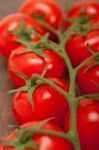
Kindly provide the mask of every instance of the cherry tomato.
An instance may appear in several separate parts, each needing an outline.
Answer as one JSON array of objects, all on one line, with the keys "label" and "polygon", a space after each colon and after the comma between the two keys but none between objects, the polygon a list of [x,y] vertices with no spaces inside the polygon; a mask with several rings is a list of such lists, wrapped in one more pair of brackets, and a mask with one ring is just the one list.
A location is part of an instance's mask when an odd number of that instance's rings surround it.
[{"label": "cherry tomato", "polygon": [[[78,2],[77,2],[74,4],[66,15],[67,20],[69,18],[79,18],[81,13],[85,16],[92,16],[91,22],[93,20],[94,21],[95,20],[99,20],[99,2],[97,1],[92,0],[84,1],[83,0]],[[69,27],[72,23],[71,23],[68,21],[66,21],[65,24],[65,28]]]},{"label": "cherry tomato", "polygon": [[69,56],[72,63],[73,67],[75,67],[79,65],[81,63],[86,59],[91,56],[91,54],[88,50],[87,48],[87,44],[89,44],[91,49],[95,52],[99,52],[99,30],[93,30],[95,31],[91,31],[86,34],[86,36],[74,35],[70,37],[66,44],[66,50],[68,54],[68,56]]},{"label": "cherry tomato", "polygon": [[[14,115],[18,123],[21,124],[35,120],[39,120],[46,119],[52,117],[56,118],[53,121],[57,124],[61,126],[63,125],[65,115],[68,107],[68,103],[64,96],[47,84],[43,84],[37,88],[33,93],[34,106],[33,108],[29,101],[27,96],[27,92],[21,92],[14,95],[13,100],[12,107]],[[67,86],[63,81],[59,79],[55,79],[55,80],[59,82],[55,82],[56,85],[66,91],[68,91],[68,87]],[[49,80],[53,80],[54,79],[49,79]]]},{"label": "cherry tomato", "polygon": [[16,75],[15,71],[19,72],[27,76],[27,77],[31,77],[34,73],[40,74],[42,73],[44,69],[47,64],[48,63],[49,63],[48,65],[48,69],[46,73],[46,77],[55,77],[62,78],[65,72],[65,64],[63,60],[51,50],[46,49],[42,51],[44,52],[43,53],[48,57],[45,57],[45,58],[38,55],[32,52],[25,53],[21,54],[17,52],[23,49],[22,48],[21,46],[20,48],[16,49],[11,55],[9,58],[8,63],[8,69],[12,80],[15,86],[18,87],[23,86],[25,84],[24,80],[23,80]]},{"label": "cherry tomato", "polygon": [[[77,133],[78,131],[81,146],[81,150],[98,150],[99,148],[99,139],[98,141],[99,135],[99,98],[95,101],[92,99],[86,99],[81,101],[77,110]],[[68,121],[69,123],[68,119],[69,121],[69,116],[68,114],[70,113],[67,113],[66,116],[65,124],[65,128],[66,132],[69,130],[69,126]]]},{"label": "cherry tomato", "polygon": [[[73,148],[70,142],[66,140],[53,136],[46,135],[42,134],[36,134],[34,135],[33,133],[33,138],[32,138],[34,142],[36,142],[39,146],[40,147],[36,150],[61,150],[59,149],[66,150],[73,150]],[[60,132],[62,133],[63,131],[57,126],[49,122],[50,123],[47,123],[40,128],[45,129],[47,129],[48,130]],[[11,141],[15,139],[16,139],[17,135],[16,136],[17,132],[15,129],[12,133],[5,137],[5,141]],[[32,123],[28,123],[21,126],[21,128],[26,129],[30,128],[36,125],[38,125],[36,124],[40,122],[30,122]],[[1,145],[0,150],[15,150],[15,148],[14,147],[6,146]],[[32,148],[26,148],[26,150],[35,150]]]},{"label": "cherry tomato", "polygon": [[[15,41],[19,39],[19,37],[18,36],[11,33],[11,31],[20,31],[22,27],[21,27],[20,23],[23,21],[25,25],[27,30],[29,29],[33,29],[34,27],[37,28],[37,32],[43,35],[44,35],[45,32],[41,26],[36,20],[30,18],[29,16],[25,16],[25,15],[19,13],[15,13],[15,14],[10,15],[1,20],[0,25],[0,53],[7,58],[8,58],[11,52],[12,51],[18,47],[19,46],[21,45],[17,42]],[[32,32],[31,38],[34,38],[36,40],[38,39]],[[26,37],[26,33],[23,33],[21,31],[21,35],[19,36],[23,37],[22,36]],[[22,30],[24,32],[26,31],[24,29],[24,31]]]},{"label": "cherry tomato", "polygon": [[[19,10],[19,12],[27,14],[31,16],[34,12],[37,16],[42,16],[43,14],[44,18],[43,19],[45,23],[49,25],[55,29],[58,29],[61,23],[62,19],[62,11],[60,7],[59,7],[57,3],[51,0],[30,0],[28,1],[26,0],[25,3],[23,3]],[[55,37],[56,36],[52,33],[51,32],[50,39],[52,39],[52,41]],[[46,32],[48,32],[47,28],[46,30],[45,28]]]},{"label": "cherry tomato", "polygon": [[79,71],[77,75],[77,82],[79,87],[82,94],[92,94],[99,93],[99,65],[90,66],[93,64],[89,64],[89,63],[85,65],[79,70]]},{"label": "cherry tomato", "polygon": [[91,1],[81,1],[74,4],[74,5],[67,15],[69,17],[79,17],[81,12],[86,16],[90,16],[91,15],[96,18],[97,17],[99,17],[99,3],[93,0],[89,0]]}]

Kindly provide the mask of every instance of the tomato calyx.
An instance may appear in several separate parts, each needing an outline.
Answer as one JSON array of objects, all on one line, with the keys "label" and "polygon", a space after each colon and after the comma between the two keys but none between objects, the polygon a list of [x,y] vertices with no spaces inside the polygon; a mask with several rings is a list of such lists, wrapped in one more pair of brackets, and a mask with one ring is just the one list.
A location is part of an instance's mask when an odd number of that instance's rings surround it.
[{"label": "tomato calyx", "polygon": [[48,119],[47,119],[38,123],[32,127],[28,128],[20,128],[16,130],[16,138],[10,141],[6,141],[2,142],[4,146],[13,146],[17,149],[15,150],[24,150],[26,148],[33,148],[37,149],[39,145],[37,144],[36,143],[33,139],[33,137],[34,133],[35,133],[39,130],[43,130],[41,129],[42,127],[43,126],[51,120],[52,118]]},{"label": "tomato calyx", "polygon": [[45,19],[46,15],[45,14],[37,15],[37,14],[33,12],[31,15],[31,17],[35,18],[33,19],[41,20]]},{"label": "tomato calyx", "polygon": [[24,75],[20,73],[15,71],[15,72],[20,78],[24,80],[26,85],[17,89],[11,90],[6,93],[9,94],[10,94],[18,92],[23,92],[21,91],[26,92],[28,92],[28,99],[32,107],[34,106],[34,102],[32,97],[33,93],[36,89],[37,88],[41,85],[43,84],[43,83],[37,80],[35,80],[33,76],[30,78],[29,78]]},{"label": "tomato calyx", "polygon": [[59,131],[55,131],[51,129],[47,129],[45,125],[45,127],[43,126],[50,122],[53,118],[50,118],[39,122],[37,122],[37,124],[28,128],[20,128],[15,130],[16,138],[15,138],[12,140],[2,140],[2,141],[3,146],[11,147],[15,147],[16,149],[17,150],[23,150],[27,148],[31,148],[38,149],[39,145],[35,142],[35,140],[33,136],[35,136],[35,134],[40,134],[44,135],[53,136],[63,139],[67,140],[68,139],[69,141],[70,137],[64,133]]},{"label": "tomato calyx", "polygon": [[15,147],[16,149],[17,150],[24,150],[26,148],[33,148],[37,149],[38,147],[38,145],[34,142],[32,140],[28,140],[24,142],[20,141],[19,140],[18,138],[15,140],[7,142],[3,142],[3,145],[9,147]]},{"label": "tomato calyx", "polygon": [[[33,19],[36,19],[39,24],[44,28],[47,29],[47,34],[49,31],[56,35],[57,39],[58,37],[58,42],[60,38],[59,35],[60,37],[59,33],[60,31],[59,32],[60,29],[59,27],[59,30],[55,29],[50,25],[46,23],[45,23],[44,19],[48,16],[44,14],[40,15],[35,14],[37,13],[32,13],[31,15]],[[49,34],[48,38],[50,36],[50,32]]]},{"label": "tomato calyx", "polygon": [[79,26],[76,30],[76,35],[85,36],[93,29],[90,25],[89,27],[89,23],[88,25]]},{"label": "tomato calyx", "polygon": [[19,39],[18,42],[25,46],[26,48],[23,50],[19,52],[17,52],[15,53],[21,54],[31,52],[33,52],[37,54],[42,57],[48,57],[43,53],[43,49],[44,49],[48,48],[47,43],[46,45],[48,38],[49,34],[46,34],[36,45],[32,43],[31,43],[28,41],[24,39],[23,41],[23,39]]},{"label": "tomato calyx", "polygon": [[32,36],[34,32],[35,34],[36,28],[27,29],[23,16],[20,22],[20,29],[19,29],[15,31],[7,31],[13,34],[14,35],[18,36],[19,39],[24,40],[30,41],[34,39],[33,38]]},{"label": "tomato calyx", "polygon": [[45,83],[50,85],[56,89],[58,89],[58,91],[65,93],[65,91],[60,88],[56,87],[58,86],[53,83],[56,82],[59,84],[60,84],[58,81],[53,79],[51,82],[49,79],[44,79],[44,77],[48,68],[48,64],[47,64],[44,69],[41,75],[41,78],[38,74],[34,74],[31,78],[28,78],[28,77],[24,75],[19,72],[16,72],[15,70],[15,72],[20,78],[24,80],[26,85],[17,89],[11,90],[7,92],[7,95],[10,94],[18,92],[23,92],[21,91],[26,92],[28,92],[28,99],[32,107],[34,107],[34,101],[32,96],[34,91],[40,86],[43,84],[45,84]]},{"label": "tomato calyx", "polygon": [[74,23],[75,22],[77,22],[79,24],[85,24],[92,21],[90,20],[94,17],[92,15],[90,16],[84,16],[84,14],[82,13],[80,13],[80,17],[78,18],[74,17],[76,18],[69,18],[65,19],[67,20]]},{"label": "tomato calyx", "polygon": [[92,21],[93,15],[89,16],[84,16],[83,11],[82,13],[81,11],[80,16],[79,18],[68,18],[70,19],[67,18],[66,20],[73,23],[73,25],[76,21],[77,25],[77,26],[74,31],[74,34],[82,36],[86,36],[90,31],[95,30],[99,30],[99,27],[92,27],[91,23],[92,25]]},{"label": "tomato calyx", "polygon": [[[86,73],[90,68],[94,66],[99,65],[99,54],[98,53],[96,57],[95,58],[96,59],[93,59],[93,63],[90,63],[90,65],[88,65],[86,69],[85,69],[83,73]],[[93,57],[95,56],[93,55],[97,54],[92,50],[89,44],[87,42],[87,49],[91,54]]]}]

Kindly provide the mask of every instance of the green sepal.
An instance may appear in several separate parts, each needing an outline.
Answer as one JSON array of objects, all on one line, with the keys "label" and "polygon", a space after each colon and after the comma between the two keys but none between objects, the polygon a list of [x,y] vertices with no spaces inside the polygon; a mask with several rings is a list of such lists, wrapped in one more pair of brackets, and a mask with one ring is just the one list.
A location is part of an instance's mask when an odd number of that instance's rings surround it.
[{"label": "green sepal", "polygon": [[88,51],[89,51],[93,56],[95,52],[92,50],[89,43],[88,42],[86,46]]},{"label": "green sepal", "polygon": [[41,77],[45,77],[46,73],[48,69],[49,64],[48,62],[44,69],[41,75]]},{"label": "green sepal", "polygon": [[31,15],[34,19],[38,20],[42,20],[45,19],[46,15],[45,14],[39,15],[37,15],[37,14],[33,12]]},{"label": "green sepal", "polygon": [[[41,121],[38,123],[33,127],[35,132],[36,129],[39,129],[47,123],[53,119],[53,117],[51,118],[49,118],[45,120]],[[32,127],[30,130],[32,131]]]},{"label": "green sepal", "polygon": [[15,150],[24,150],[26,148],[33,148],[38,149],[38,145],[39,146],[35,141],[34,142],[32,137],[35,132],[36,129],[36,133],[38,129],[39,129],[52,119],[54,118],[49,118],[51,119],[48,119],[41,121],[34,126],[30,128],[21,128],[17,130],[17,136],[16,134],[17,138],[11,141],[8,141],[2,142],[3,145],[8,146],[13,146],[17,149]]},{"label": "green sepal", "polygon": [[[24,40],[31,41],[32,39],[31,35],[34,33],[35,33],[36,29],[35,27],[30,29],[27,29],[26,25],[24,21],[24,17],[23,16],[20,22],[20,29],[15,31],[11,30],[13,31],[8,31],[11,33],[19,37],[19,39]],[[16,42],[18,42],[17,40]]]},{"label": "green sepal", "polygon": [[5,94],[8,95],[15,93],[20,92],[22,91],[25,92],[29,89],[28,88],[27,86],[22,86],[24,87],[21,87],[17,89],[10,90]]},{"label": "green sepal", "polygon": [[[34,45],[27,41],[23,40],[18,40],[19,42],[25,46],[26,46],[26,50],[28,47],[28,51],[27,49],[26,52],[33,52],[44,58],[44,57],[48,57],[43,53],[43,48],[41,47],[39,47],[39,45],[34,46]],[[25,53],[25,50],[24,52],[22,53]]]},{"label": "green sepal", "polygon": [[3,142],[3,145],[6,146],[14,146],[16,150],[26,150],[24,149],[29,148],[38,149],[38,144],[37,144],[33,141],[32,140],[28,140],[24,143],[21,143],[17,138],[16,140]]}]

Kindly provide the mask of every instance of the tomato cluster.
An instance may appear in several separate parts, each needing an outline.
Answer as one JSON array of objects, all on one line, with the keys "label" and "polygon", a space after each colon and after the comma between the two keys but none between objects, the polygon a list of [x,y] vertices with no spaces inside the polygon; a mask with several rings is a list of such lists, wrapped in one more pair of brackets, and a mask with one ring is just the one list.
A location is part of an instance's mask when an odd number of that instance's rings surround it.
[{"label": "tomato cluster", "polygon": [[[22,131],[15,130],[11,134],[4,138],[4,143],[0,145],[0,150],[15,150],[17,146],[19,148],[25,145],[24,149],[29,150],[34,150],[36,145],[38,145],[37,150],[75,150],[75,141],[75,136],[70,123],[71,121],[71,109],[73,109],[72,105],[70,105],[73,97],[79,101],[76,112],[76,129],[81,150],[99,150],[99,144],[98,140],[99,136],[99,2],[93,0],[76,2],[70,9],[68,12],[64,13],[58,4],[52,0],[26,0],[15,14],[9,15],[0,21],[0,52],[6,59],[8,64],[7,69],[12,82],[17,89],[9,93],[16,92],[13,97],[12,102],[12,111],[14,116]],[[38,124],[43,120],[45,120],[51,117],[50,121],[42,125],[39,130]],[[70,68],[76,72],[75,82],[71,79],[73,73]],[[71,29],[73,30],[64,43],[63,42],[66,34],[67,36]],[[43,130],[51,130],[49,134],[43,133]],[[32,136],[28,130],[28,129],[33,130]],[[24,129],[23,138],[20,137]],[[60,136],[67,134],[66,135],[65,139]],[[56,137],[54,131],[58,132]],[[67,57],[64,57],[65,53]],[[75,88],[77,84],[77,90]],[[80,100],[76,98],[80,97]],[[68,132],[70,136],[68,137]],[[64,52],[61,50],[64,49]],[[67,98],[65,95],[66,92]]]}]

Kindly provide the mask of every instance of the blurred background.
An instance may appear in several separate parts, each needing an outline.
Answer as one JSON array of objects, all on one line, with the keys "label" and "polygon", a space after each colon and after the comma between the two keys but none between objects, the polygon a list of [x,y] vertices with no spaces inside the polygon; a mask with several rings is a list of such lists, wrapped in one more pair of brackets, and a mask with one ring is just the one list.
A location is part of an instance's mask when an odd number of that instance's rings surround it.
[{"label": "blurred background", "polygon": [[[23,1],[26,1],[24,0],[0,0],[0,19],[8,14],[12,12],[15,12]],[[75,1],[73,0],[54,0],[60,4],[60,6],[62,6],[63,7],[66,2]]]}]

